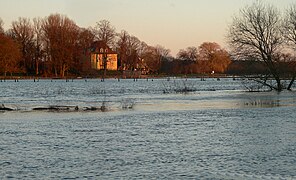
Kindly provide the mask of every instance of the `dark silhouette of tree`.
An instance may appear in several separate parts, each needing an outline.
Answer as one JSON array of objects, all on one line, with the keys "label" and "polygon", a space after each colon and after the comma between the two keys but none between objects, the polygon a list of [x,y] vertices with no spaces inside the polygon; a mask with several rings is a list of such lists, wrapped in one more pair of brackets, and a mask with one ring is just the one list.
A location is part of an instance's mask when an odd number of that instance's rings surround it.
[{"label": "dark silhouette of tree", "polygon": [[79,39],[79,43],[83,48],[85,50],[90,47],[92,43],[93,43],[95,39],[95,35],[92,33],[90,29],[80,28]]},{"label": "dark silhouette of tree", "polygon": [[78,55],[76,56],[79,58],[77,66],[78,69],[76,70],[79,72],[89,72],[91,67],[88,55],[89,57],[88,51],[95,39],[95,35],[93,33],[90,29],[80,28],[79,39],[79,46],[77,50]]},{"label": "dark silhouette of tree", "polygon": [[[292,4],[288,10],[287,10],[283,23],[283,35],[287,41],[287,43],[291,46],[294,51],[296,50],[296,4],[293,5]],[[289,61],[289,68],[292,69],[292,72],[290,72],[292,79],[289,84],[287,88],[289,90],[291,90],[291,88],[294,83],[296,76],[296,69],[295,64],[296,66],[295,60],[293,61]]]},{"label": "dark silhouette of tree", "polygon": [[180,50],[177,55],[177,60],[175,60],[176,65],[178,65],[174,68],[178,73],[185,74],[191,74],[195,72],[196,70],[196,65],[198,58],[198,50],[196,47],[190,46],[192,47],[187,47],[185,50],[183,49]]},{"label": "dark silhouette of tree", "polygon": [[19,49],[18,44],[13,41],[13,39],[12,39],[4,34],[5,33],[0,33],[0,69],[4,75],[5,76],[7,75],[7,71],[8,72],[12,73],[17,71],[18,69],[18,65],[21,55],[21,53]]},{"label": "dark silhouette of tree", "polygon": [[98,40],[102,41],[108,45],[109,47],[113,47],[114,41],[115,41],[116,33],[115,29],[108,20],[102,20],[98,22],[94,29],[94,33],[96,36]]},{"label": "dark silhouette of tree", "polygon": [[141,41],[136,37],[134,36],[130,36],[130,38],[128,40],[128,50],[127,55],[128,53],[128,59],[127,66],[129,70],[133,70],[137,68],[137,64],[138,64],[140,59],[139,54],[139,50],[141,45]]},{"label": "dark silhouette of tree", "polygon": [[171,59],[170,51],[171,53],[170,49],[166,49],[165,47],[160,45],[156,45],[156,48],[155,46],[159,59],[159,67],[157,69],[158,73],[160,71],[162,66],[165,63],[163,62]]},{"label": "dark silhouette of tree", "polygon": [[178,52],[177,57],[178,59],[182,60],[193,61],[197,61],[197,58],[198,52],[197,48],[192,46],[193,47],[187,47],[186,50],[182,49]]},{"label": "dark silhouette of tree", "polygon": [[231,64],[228,67],[226,73],[228,74],[244,76],[247,76],[259,74],[266,74],[267,69],[266,68],[261,62],[252,60],[247,60],[241,61],[243,60],[232,60]]},{"label": "dark silhouette of tree", "polygon": [[[235,55],[240,56],[243,58],[250,56],[264,63],[270,72],[259,79],[254,79],[258,82],[270,88],[278,91],[282,91],[284,87],[281,81],[282,79],[278,69],[278,60],[275,56],[283,42],[281,31],[281,21],[280,12],[274,7],[270,5],[262,3],[258,1],[251,5],[252,6],[247,6],[240,11],[239,16],[235,16],[232,23],[229,28],[228,38],[230,46],[234,49]],[[269,77],[275,80],[277,84],[268,83]]]},{"label": "dark silhouette of tree", "polygon": [[119,40],[117,44],[120,58],[121,62],[120,68],[123,70],[132,70],[136,69],[138,65],[141,58],[142,57],[140,57],[143,50],[144,49],[145,49],[147,45],[145,43],[143,44],[137,37],[130,35],[125,31],[121,31],[123,32],[119,35]]},{"label": "dark silhouette of tree", "polygon": [[161,59],[160,58],[161,61],[167,59],[168,57],[169,59],[171,55],[170,54],[171,50],[170,52],[170,49],[166,49],[165,47],[160,45],[156,45],[155,47],[157,51],[158,54],[160,55]]},{"label": "dark silhouette of tree", "polygon": [[39,65],[41,62],[44,56],[44,51],[42,38],[43,36],[42,23],[42,19],[40,18],[34,18],[33,20],[34,38],[34,61],[35,61],[33,65],[35,70],[35,75],[39,75]]},{"label": "dark silhouette of tree", "polygon": [[283,35],[290,44],[293,45],[293,48],[296,48],[296,4],[295,4],[291,6],[290,7],[287,11],[283,22]]},{"label": "dark silhouette of tree", "polygon": [[119,68],[121,70],[123,70],[126,65],[127,65],[128,61],[128,54],[129,40],[130,36],[127,31],[123,30],[122,30],[120,34],[118,34],[117,47],[117,51],[119,55],[119,61],[120,59]]},{"label": "dark silhouette of tree", "polygon": [[9,35],[19,44],[22,52],[22,60],[20,64],[21,70],[22,68],[25,73],[32,73],[33,69],[33,65],[34,63],[32,62],[34,57],[34,30],[31,22],[30,19],[26,18],[20,18],[16,21],[12,21],[12,27],[9,31]]},{"label": "dark silhouette of tree", "polygon": [[161,66],[161,54],[159,53],[157,48],[150,46],[149,45],[146,50],[142,57],[149,71],[149,72],[153,73],[157,73],[159,70]]},{"label": "dark silhouette of tree", "polygon": [[148,46],[146,43],[141,41],[136,37],[128,34],[128,32],[123,30],[118,36],[117,45],[117,50],[119,54],[120,62],[120,69],[123,70],[132,70],[139,69],[143,70],[147,67],[151,72],[155,72],[159,71],[161,64],[162,59],[167,56],[168,56],[170,51],[159,45],[155,47]]}]

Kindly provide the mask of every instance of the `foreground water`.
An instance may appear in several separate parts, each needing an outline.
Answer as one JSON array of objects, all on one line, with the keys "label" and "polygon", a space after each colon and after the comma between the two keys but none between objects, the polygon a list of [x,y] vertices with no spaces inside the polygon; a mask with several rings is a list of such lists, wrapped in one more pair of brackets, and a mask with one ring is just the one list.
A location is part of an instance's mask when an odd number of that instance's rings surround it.
[{"label": "foreground water", "polygon": [[[254,93],[245,92],[240,82],[229,79],[208,79],[204,82],[197,79],[190,79],[186,80],[174,79],[140,80],[136,81],[130,80],[107,80],[103,82],[95,80],[75,80],[67,83],[63,80],[41,80],[35,83],[29,79],[18,82],[9,81],[0,83],[0,103],[16,111],[0,112],[0,179],[7,179],[11,178],[22,179],[138,179],[292,179],[296,179],[296,97],[294,92],[285,92],[278,94],[274,92]],[[37,111],[32,109],[50,106],[67,106],[71,109],[60,111]],[[85,111],[89,107],[99,107],[94,111]],[[78,106],[78,111],[71,108]],[[105,107],[102,113],[101,106]]]}]

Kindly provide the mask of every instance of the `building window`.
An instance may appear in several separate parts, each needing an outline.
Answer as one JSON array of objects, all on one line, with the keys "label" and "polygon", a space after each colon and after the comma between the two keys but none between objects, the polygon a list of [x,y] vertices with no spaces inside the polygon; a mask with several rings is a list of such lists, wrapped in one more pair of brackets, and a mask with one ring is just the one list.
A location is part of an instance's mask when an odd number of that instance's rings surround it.
[{"label": "building window", "polygon": [[108,49],[105,49],[105,53],[108,53]]},{"label": "building window", "polygon": [[103,48],[100,48],[100,53],[103,53]]}]

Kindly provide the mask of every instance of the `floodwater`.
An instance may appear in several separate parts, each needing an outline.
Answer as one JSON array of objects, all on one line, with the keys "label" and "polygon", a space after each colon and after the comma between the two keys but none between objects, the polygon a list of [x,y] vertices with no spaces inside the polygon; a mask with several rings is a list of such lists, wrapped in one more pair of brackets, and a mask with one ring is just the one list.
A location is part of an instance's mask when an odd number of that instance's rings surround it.
[{"label": "floodwater", "polygon": [[[246,92],[240,81],[231,79],[207,79],[203,82],[199,79],[171,79],[140,79],[136,81],[129,79],[120,80],[108,79],[102,82],[98,79],[78,80],[41,80],[37,82],[26,80],[0,82],[0,103],[15,111],[0,111],[0,179],[296,179],[296,99],[295,92],[266,92],[254,93]],[[45,109],[49,107],[56,107],[61,109]]]}]

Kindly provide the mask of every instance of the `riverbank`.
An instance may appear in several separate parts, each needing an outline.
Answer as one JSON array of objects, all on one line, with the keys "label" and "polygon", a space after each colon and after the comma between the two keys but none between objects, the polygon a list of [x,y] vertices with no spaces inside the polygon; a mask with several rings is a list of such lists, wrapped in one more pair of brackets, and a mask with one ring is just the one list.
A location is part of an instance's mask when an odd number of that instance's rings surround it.
[{"label": "riverbank", "polygon": [[5,80],[40,80],[44,79],[48,80],[53,79],[62,79],[66,80],[79,79],[147,79],[172,78],[242,78],[243,76],[232,75],[222,74],[213,74],[215,75],[207,74],[206,75],[196,74],[185,75],[183,74],[172,75],[162,74],[151,74],[149,75],[130,76],[118,75],[108,75],[104,77],[102,76],[68,76],[62,77],[50,76],[44,77],[46,76],[0,76],[0,80],[4,81]]}]

